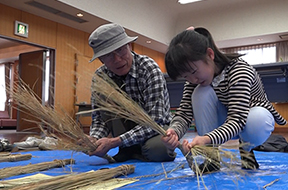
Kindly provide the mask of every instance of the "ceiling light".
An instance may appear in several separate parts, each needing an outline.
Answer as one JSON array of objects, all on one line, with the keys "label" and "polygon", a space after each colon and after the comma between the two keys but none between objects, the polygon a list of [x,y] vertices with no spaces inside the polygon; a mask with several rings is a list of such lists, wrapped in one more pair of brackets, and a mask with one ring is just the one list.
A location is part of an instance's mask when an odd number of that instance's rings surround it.
[{"label": "ceiling light", "polygon": [[200,1],[202,0],[179,0],[177,1],[181,4],[186,4],[195,2]]},{"label": "ceiling light", "polygon": [[81,13],[77,13],[77,15],[76,13],[77,17],[81,17],[85,16]]},{"label": "ceiling light", "polygon": [[152,42],[149,40],[146,41],[147,44],[151,44]]}]

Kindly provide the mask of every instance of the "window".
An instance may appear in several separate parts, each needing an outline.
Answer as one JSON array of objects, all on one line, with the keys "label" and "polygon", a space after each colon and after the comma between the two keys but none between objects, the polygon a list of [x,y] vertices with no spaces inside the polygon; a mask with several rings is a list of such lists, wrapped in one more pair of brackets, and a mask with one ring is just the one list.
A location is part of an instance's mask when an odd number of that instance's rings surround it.
[{"label": "window", "polygon": [[223,52],[231,53],[235,53],[246,54],[241,57],[243,59],[251,65],[260,64],[270,63],[277,62],[276,59],[276,44],[266,44],[264,45],[259,45],[243,47],[231,48],[223,49]]},{"label": "window", "polygon": [[276,62],[276,46],[272,46],[274,47],[266,47],[254,49],[243,50],[239,50],[238,53],[243,54],[245,54],[242,58],[251,65],[269,63]]}]

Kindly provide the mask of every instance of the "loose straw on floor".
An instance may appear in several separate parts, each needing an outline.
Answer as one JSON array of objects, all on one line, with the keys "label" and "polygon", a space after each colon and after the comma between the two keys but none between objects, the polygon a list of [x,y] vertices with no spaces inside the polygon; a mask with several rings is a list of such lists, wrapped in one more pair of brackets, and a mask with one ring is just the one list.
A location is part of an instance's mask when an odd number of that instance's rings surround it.
[{"label": "loose straw on floor", "polygon": [[22,174],[26,174],[35,172],[40,171],[51,169],[51,168],[62,167],[69,164],[74,164],[75,162],[75,160],[71,159],[65,159],[63,160],[56,160],[49,162],[44,162],[36,164],[31,164],[23,166],[9,167],[5,167],[7,168],[0,169],[0,179],[9,178],[7,177],[16,176]]},{"label": "loose straw on floor", "polygon": [[32,154],[9,154],[11,155],[1,156],[0,157],[0,162],[15,162],[19,161],[28,160],[32,158]]}]

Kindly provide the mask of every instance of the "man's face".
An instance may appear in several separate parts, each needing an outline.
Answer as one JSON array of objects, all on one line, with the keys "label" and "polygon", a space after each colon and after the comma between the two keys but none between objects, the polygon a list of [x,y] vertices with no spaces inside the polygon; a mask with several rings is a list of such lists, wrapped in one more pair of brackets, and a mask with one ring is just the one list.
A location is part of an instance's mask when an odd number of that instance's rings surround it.
[{"label": "man's face", "polygon": [[129,43],[117,49],[112,52],[107,54],[100,57],[99,58],[102,63],[105,64],[108,69],[112,72],[119,76],[122,76],[127,74],[130,70],[132,65],[133,57],[130,50],[131,46],[130,43]]}]

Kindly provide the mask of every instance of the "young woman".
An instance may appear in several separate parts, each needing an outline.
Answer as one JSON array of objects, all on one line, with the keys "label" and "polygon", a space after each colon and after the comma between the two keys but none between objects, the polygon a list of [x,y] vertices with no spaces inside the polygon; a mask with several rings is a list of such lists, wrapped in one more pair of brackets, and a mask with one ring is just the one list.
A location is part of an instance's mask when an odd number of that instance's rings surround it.
[{"label": "young woman", "polygon": [[[218,50],[209,31],[204,28],[190,28],[182,32],[172,39],[165,57],[165,63],[168,75],[175,80],[181,77],[187,80],[184,86],[183,97],[167,132],[167,136],[161,138],[168,148],[176,148],[179,143],[179,139],[184,135],[194,117],[198,135],[190,143],[186,140],[183,141],[183,148],[187,153],[194,145],[203,145],[208,144],[219,145],[231,139],[239,138],[239,141],[249,144],[240,149],[241,158],[250,164],[241,167],[245,169],[257,169],[259,166],[252,150],[255,147],[264,143],[274,129],[275,120],[280,125],[286,124],[286,120],[275,110],[269,101],[263,87],[260,77],[254,68],[240,58],[240,54],[224,54]],[[205,172],[209,172],[221,169],[219,164],[215,164],[207,160],[199,167]],[[253,156],[247,156],[248,151]]]}]

